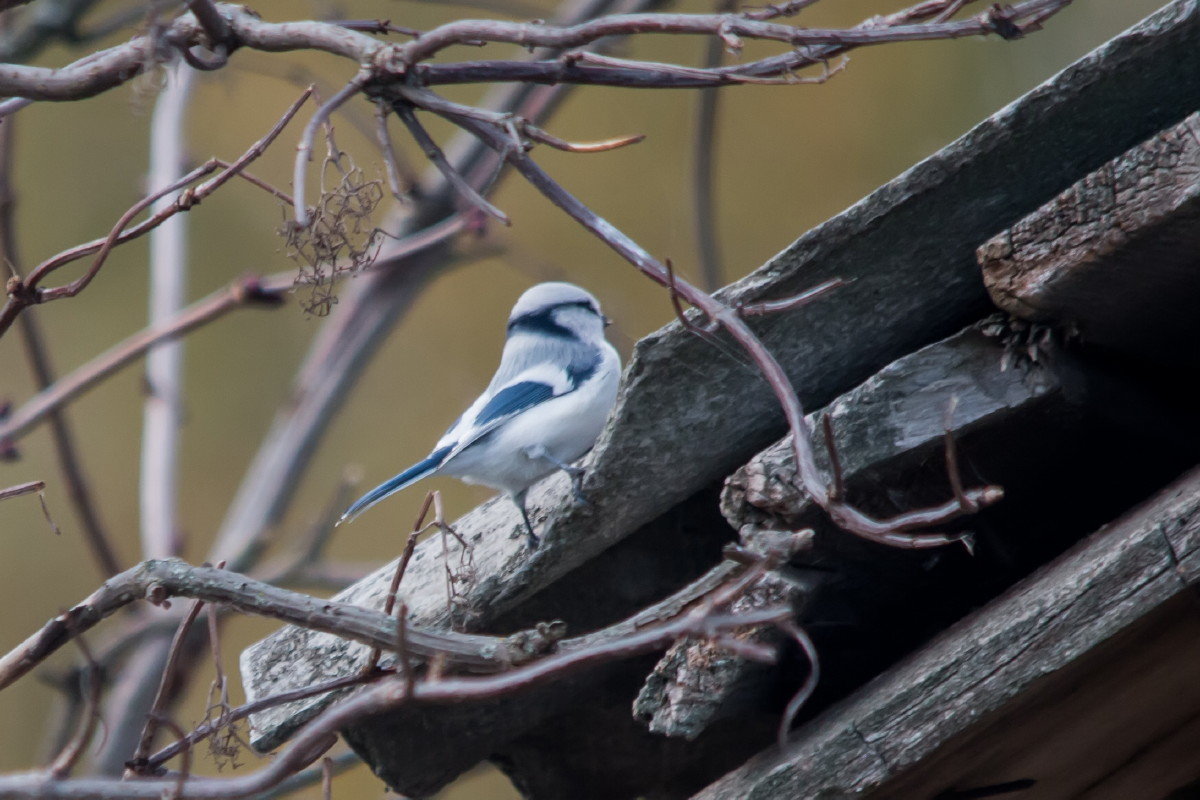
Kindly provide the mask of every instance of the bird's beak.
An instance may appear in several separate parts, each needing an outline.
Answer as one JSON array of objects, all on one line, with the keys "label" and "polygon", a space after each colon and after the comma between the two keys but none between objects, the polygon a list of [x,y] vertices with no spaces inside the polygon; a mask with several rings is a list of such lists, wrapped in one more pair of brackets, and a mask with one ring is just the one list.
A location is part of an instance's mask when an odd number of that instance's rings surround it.
[{"label": "bird's beak", "polygon": [[612,324],[612,320],[605,315],[601,315],[602,322],[604,327],[607,328]]}]

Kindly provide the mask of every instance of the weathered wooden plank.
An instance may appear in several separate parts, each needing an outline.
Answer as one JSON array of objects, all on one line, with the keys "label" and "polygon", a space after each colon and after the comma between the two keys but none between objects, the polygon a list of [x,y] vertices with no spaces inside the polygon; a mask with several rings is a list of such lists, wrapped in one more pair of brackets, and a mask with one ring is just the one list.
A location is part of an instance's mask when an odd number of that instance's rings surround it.
[{"label": "weathered wooden plank", "polygon": [[[881,515],[950,498],[944,458],[944,430],[952,430],[965,470],[1007,488],[1004,503],[964,523],[976,532],[976,557],[966,559],[953,550],[921,555],[866,545],[834,529],[798,482],[792,448],[787,437],[763,451],[728,479],[722,498],[722,513],[745,536],[808,527],[817,530],[815,547],[791,562],[793,567],[822,577],[805,597],[801,624],[834,622],[851,633],[823,648],[831,663],[824,680],[852,688],[845,661],[856,671],[884,666],[899,653],[991,597],[1169,479],[1200,456],[1196,424],[1169,424],[1165,435],[1152,420],[1165,421],[1161,405],[1097,364],[1078,361],[1059,346],[1044,346],[1039,364],[1008,345],[1002,326],[991,320],[897,360],[811,418],[820,466],[829,472],[820,417],[827,415],[832,422],[849,498]],[[635,712],[654,732],[693,738],[714,720],[753,711],[772,690],[774,670],[716,653],[706,644],[679,643],[663,658],[635,703]],[[757,675],[759,695],[745,689]]]},{"label": "weathered wooden plank", "polygon": [[[1178,564],[1196,558],[1200,535],[1200,472],[1198,468],[974,615],[967,618],[845,702],[797,731],[785,753],[770,749],[696,795],[696,800],[769,800],[849,797],[916,798],[1021,780],[1035,782],[1018,796],[1035,800],[1078,796],[1088,790],[1098,797],[1122,796],[1100,788],[1109,780],[1118,787],[1129,775],[1112,765],[1135,765],[1156,746],[1172,749],[1200,712],[1200,687],[1194,679],[1194,665],[1200,657],[1200,607],[1196,598],[1196,575],[1179,571]],[[1127,797],[1154,800],[1200,775],[1200,756],[1193,746],[1187,761]]]},{"label": "weathered wooden plank", "polygon": [[[633,705],[633,716],[644,721],[652,733],[694,740],[716,720],[730,716],[743,716],[749,706],[760,705],[763,696],[769,694],[775,682],[766,677],[774,666],[745,659],[711,641],[690,639],[675,643],[659,661],[648,676]],[[791,606],[799,613],[811,587],[779,575],[766,576],[754,591],[736,601],[734,608],[739,611],[749,608]],[[782,635],[774,627],[759,626],[738,633],[738,638],[772,646],[782,645]]]},{"label": "weathered wooden plank", "polygon": [[1199,112],[1114,159],[979,248],[978,256],[988,291],[999,306],[1017,316],[1036,321],[1056,323],[1075,331],[1084,340],[1177,363],[1181,355],[1194,363],[1200,361],[1200,349],[1195,343],[1200,324],[1196,310],[1200,302],[1200,116]]},{"label": "weathered wooden plank", "polygon": [[[807,234],[770,263],[724,292],[727,299],[749,301],[786,296],[833,275],[855,280],[830,301],[761,321],[757,329],[783,363],[808,404],[824,403],[900,355],[948,333],[984,313],[988,303],[972,253],[979,242],[1047,200],[1077,177],[1190,111],[1200,93],[1200,11],[1195,0],[1176,0],[1133,32],[1107,44],[843,214]],[[516,515],[504,500],[486,504],[455,524],[474,545],[475,581],[463,599],[469,626],[479,630],[503,615],[518,614],[521,604],[731,470],[781,433],[780,414],[766,389],[737,365],[672,324],[638,344],[610,427],[596,447],[586,488],[592,504],[575,508],[564,480],[550,479],[532,492],[535,521],[547,524],[545,546],[531,555],[520,540]],[[284,630],[243,653],[242,666],[248,695],[258,698],[358,668],[363,649],[326,636]],[[438,543],[421,546],[403,591],[415,619],[424,625],[447,621]],[[256,745],[274,747],[329,701],[321,697],[254,718]],[[389,565],[340,598],[379,607],[391,572]],[[439,765],[414,763],[408,768],[441,773]]]},{"label": "weathered wooden plank", "polygon": [[[816,433],[821,467],[828,468],[821,417],[830,416],[850,497],[880,505],[874,496],[891,492],[890,504],[936,502],[950,496],[949,484],[940,466],[926,480],[913,479],[943,461],[944,432],[949,428],[974,461],[995,462],[982,448],[1009,448],[1048,443],[1043,432],[1048,426],[1064,437],[1086,394],[1085,387],[1060,380],[1047,366],[1020,359],[1006,370],[1007,350],[1001,340],[972,328],[899,359],[807,420]],[[694,739],[713,721],[727,715],[744,713],[760,699],[746,687],[759,682],[758,696],[770,691],[772,682],[762,677],[771,668],[741,659],[706,642],[685,642],[675,644],[654,669],[634,704],[635,716],[646,721],[651,732]],[[824,515],[798,483],[791,441],[785,438],[754,457],[728,479],[722,497],[722,511],[731,525],[749,537],[766,530],[785,530],[814,526],[827,531]],[[873,586],[860,600],[887,605],[909,593],[915,565],[925,560],[904,553],[902,564],[878,548],[843,547],[834,539],[838,552],[813,554],[810,559],[840,576],[863,568],[873,576],[854,583]],[[776,590],[800,607],[803,601],[781,581]],[[915,485],[941,492],[941,497],[904,491]],[[990,480],[1003,480],[1009,476],[987,469]],[[1030,503],[1029,493],[1019,493],[1015,502]],[[919,581],[933,579],[919,565]],[[871,637],[871,630],[860,630],[859,635]]]}]

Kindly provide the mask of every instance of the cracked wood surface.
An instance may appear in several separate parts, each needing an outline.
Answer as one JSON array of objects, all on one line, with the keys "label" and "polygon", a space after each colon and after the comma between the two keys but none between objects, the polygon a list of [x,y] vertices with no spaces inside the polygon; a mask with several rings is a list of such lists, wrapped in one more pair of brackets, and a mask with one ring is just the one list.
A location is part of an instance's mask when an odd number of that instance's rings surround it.
[{"label": "cracked wood surface", "polygon": [[1197,468],[970,617],[830,711],[795,732],[786,753],[769,750],[695,795],[695,800],[778,800],[800,798],[950,798],[969,789],[1018,781],[1035,782],[1019,795],[1024,800],[1072,797],[1102,800],[1163,798],[1200,774],[1200,756],[1187,736],[1200,716],[1200,689],[1192,669],[1200,655],[1200,472]]},{"label": "cracked wood surface", "polygon": [[1013,314],[1034,321],[1055,323],[1073,328],[1086,341],[1152,356],[1169,363],[1178,363],[1180,356],[1200,364],[1200,349],[1194,345],[1200,296],[1200,112],[1157,134],[1094,171],[1048,203],[980,247],[978,257],[989,292],[998,305]]},{"label": "cracked wood surface", "polygon": [[[933,503],[951,495],[939,466],[947,427],[974,459],[982,458],[980,439],[993,448],[1036,439],[1049,442],[1043,431],[1049,427],[1062,432],[1076,424],[1076,406],[1087,393],[1081,385],[1067,389],[1052,369],[1024,360],[1005,370],[1006,346],[973,327],[893,362],[820,412],[809,415],[822,468],[829,469],[820,417],[830,416],[850,496],[865,501],[891,492],[894,505]],[[868,547],[837,547],[844,534],[829,530],[822,513],[799,484],[790,439],[784,438],[754,457],[727,480],[722,496],[722,511],[728,521],[746,537],[813,526],[823,531],[828,545],[819,560],[822,571],[844,573],[864,566],[878,575],[860,582],[871,587],[871,602],[887,603],[910,592],[904,577],[911,577],[912,566],[895,563],[893,555]],[[679,641],[662,658],[635,701],[634,712],[653,732],[693,739],[714,721],[758,705],[773,682],[763,677],[776,668],[748,661],[707,642]],[[811,576],[803,586],[778,579],[772,593],[800,608],[826,583]],[[936,489],[918,498],[902,489],[917,483]],[[990,479],[998,479],[995,470],[987,470]],[[889,567],[871,569],[883,560]],[[778,642],[772,631],[762,632]]]}]

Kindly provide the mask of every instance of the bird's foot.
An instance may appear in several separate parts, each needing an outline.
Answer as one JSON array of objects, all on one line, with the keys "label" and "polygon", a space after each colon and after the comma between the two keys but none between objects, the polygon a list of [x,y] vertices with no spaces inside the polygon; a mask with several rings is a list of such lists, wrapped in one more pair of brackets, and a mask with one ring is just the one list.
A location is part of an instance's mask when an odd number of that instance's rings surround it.
[{"label": "bird's foot", "polygon": [[591,503],[582,489],[583,480],[586,473],[585,468],[565,465],[561,468],[567,473],[571,480],[573,494],[576,505],[582,506]]},{"label": "bird's foot", "polygon": [[539,548],[541,541],[539,537],[533,532],[532,528],[527,526],[526,533],[528,543],[531,550],[535,550]]}]

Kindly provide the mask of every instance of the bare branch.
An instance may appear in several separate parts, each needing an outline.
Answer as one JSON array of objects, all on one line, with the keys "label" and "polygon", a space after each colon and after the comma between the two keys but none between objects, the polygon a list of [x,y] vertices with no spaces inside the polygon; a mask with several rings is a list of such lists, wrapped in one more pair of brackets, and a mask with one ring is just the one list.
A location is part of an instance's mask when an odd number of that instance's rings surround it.
[{"label": "bare branch", "polygon": [[188,0],[188,5],[199,24],[208,36],[212,47],[221,46],[227,47],[231,41],[230,27],[212,0]]},{"label": "bare branch", "polygon": [[177,628],[172,640],[166,664],[160,677],[159,684],[136,749],[127,765],[133,774],[141,769],[151,748],[175,681],[180,658],[185,647],[185,643],[192,626],[205,604],[203,600],[195,600],[190,605],[188,611]]},{"label": "bare branch", "polygon": [[113,795],[129,798],[158,798],[165,789],[177,789],[176,798],[239,798],[269,789],[325,753],[336,740],[335,732],[355,720],[409,703],[447,704],[481,700],[514,693],[607,662],[661,649],[682,636],[718,637],[744,626],[779,623],[791,618],[789,608],[768,608],[738,614],[719,611],[707,604],[673,618],[585,648],[551,655],[532,663],[489,676],[443,676],[409,684],[400,677],[383,680],[325,710],[302,729],[287,749],[277,755],[267,766],[251,774],[224,779],[189,779],[179,782],[168,779],[119,780],[98,777],[59,781],[39,772],[0,777],[0,798],[69,798],[73,800],[105,800]]},{"label": "bare branch", "polygon": [[[873,19],[853,29],[838,30],[795,27],[739,14],[617,14],[571,25],[554,25],[493,20],[462,20],[437,27],[410,43],[388,44],[335,24],[314,22],[267,23],[236,6],[221,4],[216,7],[230,27],[230,39],[236,46],[273,52],[306,49],[330,52],[367,66],[372,79],[388,85],[412,76],[425,85],[462,82],[520,81],[666,87],[717,86],[756,78],[785,76],[801,67],[819,63],[850,48],[894,42],[949,39],[991,34],[1013,39],[1037,28],[1046,18],[1067,5],[1071,0],[1024,0],[1009,6],[992,5],[989,10],[970,19],[938,21],[936,17],[959,0],[931,0],[889,17]],[[672,73],[652,64],[610,67],[579,65],[576,57],[535,62],[507,61],[421,64],[451,45],[489,42],[558,49],[586,46],[610,36],[663,34],[716,36],[726,43],[743,37],[778,42],[790,48],[785,54],[721,68]],[[90,96],[114,87],[142,72],[158,41],[142,36],[57,70],[10,64],[0,65],[0,94],[43,100],[71,100]],[[208,34],[192,14],[176,18],[161,34],[161,40],[182,49],[205,43]]]},{"label": "bare branch", "polygon": [[14,485],[6,488],[0,489],[0,501],[38,492],[41,492],[45,487],[44,481],[36,480],[20,484]]},{"label": "bare branch", "polygon": [[[710,87],[700,91],[696,99],[695,130],[693,145],[693,222],[697,253],[704,288],[711,293],[723,285],[717,227],[715,173],[715,162],[717,155],[718,114],[720,99],[718,87]],[[718,36],[708,40],[705,45],[704,68],[710,69],[720,66],[726,45]],[[720,12],[731,12],[737,5],[733,0],[719,0],[716,10]]]},{"label": "bare branch", "polygon": [[317,130],[328,121],[330,115],[353,96],[359,92],[370,76],[361,70],[351,81],[344,86],[318,109],[305,127],[298,146],[295,160],[293,184],[295,216],[296,224],[302,228],[309,227],[309,211],[305,201],[305,190],[307,165],[312,156],[312,150]]},{"label": "bare branch", "polygon": [[[20,313],[30,305],[64,297],[73,297],[85,288],[96,275],[112,247],[144,234],[179,212],[188,210],[214,192],[262,154],[281,132],[311,93],[307,91],[295,102],[265,136],[253,145],[238,159],[209,181],[183,192],[172,204],[143,222],[126,230],[130,221],[159,198],[223,167],[225,163],[218,159],[211,159],[165,189],[144,198],[123,214],[108,236],[67,250],[38,265],[25,281],[14,279],[9,281],[7,302],[0,311],[0,336],[4,333]],[[51,272],[90,253],[97,253],[96,259],[85,274],[69,284],[49,289],[39,289],[39,283]]]},{"label": "bare branch", "polygon": [[[176,516],[178,485],[178,449],[183,416],[183,344],[177,337],[157,343],[146,352],[146,390],[143,402],[143,427],[139,489],[139,524],[143,558],[163,558],[178,555],[181,547]],[[168,70],[166,82],[158,97],[151,121],[149,187],[172,185],[182,174],[185,158],[184,120],[195,74],[187,65],[175,64]],[[155,327],[171,321],[184,305],[187,276],[187,216],[172,216],[149,233],[150,257],[148,326]],[[174,203],[161,197],[151,208],[154,215],[162,214]],[[209,0],[195,5],[215,12]]]},{"label": "bare branch", "polygon": [[164,747],[146,759],[145,771],[152,774],[167,761],[215,734],[221,727],[246,718],[273,707],[332,692],[350,688],[380,680],[389,673],[382,671],[377,671],[369,676],[361,673],[332,679],[300,689],[285,692],[231,709],[215,721],[203,723],[182,738]]},{"label": "bare branch", "polygon": [[[184,597],[224,604],[245,613],[269,617],[377,647],[393,650],[398,627],[395,620],[378,612],[348,604],[319,599],[278,588],[223,569],[192,566],[176,559],[148,561],[117,575],[78,605],[49,621],[42,629],[0,659],[0,689],[7,687],[80,632],[84,632],[125,606],[144,598],[159,603],[172,597]],[[497,669],[528,657],[496,637],[430,631],[409,627],[408,646],[414,657],[427,658],[436,653],[445,655],[451,663],[474,669]]]},{"label": "bare branch", "polygon": [[279,307],[290,284],[290,273],[285,281],[264,281],[254,278],[245,278],[191,305],[166,323],[137,333],[66,375],[37,394],[0,423],[0,441],[15,441],[44,419],[137,359],[156,343],[176,339],[241,307]]},{"label": "bare branch", "polygon": [[423,152],[448,181],[469,204],[498,220],[506,226],[512,224],[507,215],[484,198],[449,162],[440,148],[417,119],[411,107],[402,104],[395,109]]},{"label": "bare branch", "polygon": [[77,636],[75,643],[83,655],[87,668],[80,674],[86,688],[84,703],[80,713],[80,723],[75,733],[49,767],[49,772],[56,778],[63,778],[69,775],[83,753],[86,746],[92,739],[100,719],[100,701],[103,688],[103,670],[93,656],[83,636]]}]

